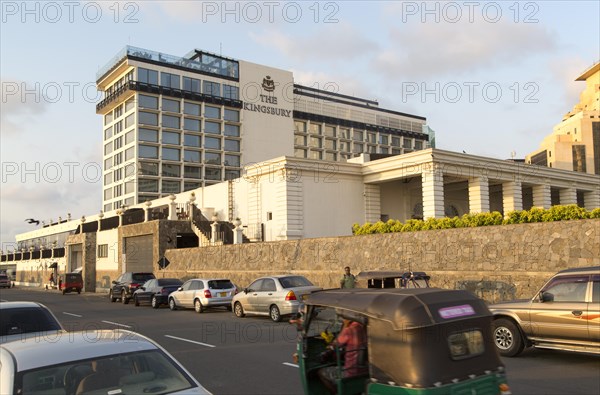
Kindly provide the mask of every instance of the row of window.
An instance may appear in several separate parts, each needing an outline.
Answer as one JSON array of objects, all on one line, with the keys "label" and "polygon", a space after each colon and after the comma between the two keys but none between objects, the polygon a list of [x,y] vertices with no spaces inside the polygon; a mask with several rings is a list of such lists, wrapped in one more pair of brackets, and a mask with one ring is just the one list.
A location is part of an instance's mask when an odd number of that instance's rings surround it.
[{"label": "row of window", "polygon": [[294,156],[300,158],[307,158],[319,160],[336,161],[343,161],[355,157],[364,152],[373,153],[377,153],[397,155],[404,153],[412,152],[412,150],[396,148],[389,149],[388,147],[379,147],[369,146],[367,151],[357,148],[351,152],[333,152],[311,149],[299,148],[295,148],[295,152]]},{"label": "row of window", "polygon": [[236,86],[228,85],[206,80],[203,81],[198,79],[165,72],[160,72],[160,84],[159,81],[159,71],[147,69],[141,67],[137,69],[138,79],[139,82],[176,89],[182,89],[186,91],[231,99],[239,100],[239,88]]},{"label": "row of window", "polygon": [[[338,140],[330,138],[325,138],[301,135],[294,135],[294,144],[297,146],[302,146],[314,148],[322,148],[332,150],[336,150],[348,152],[364,152],[364,143],[362,142]],[[404,138],[402,148],[413,149],[413,139]],[[423,140],[414,140],[414,149],[417,150],[423,149]],[[400,147],[400,138],[394,136],[393,139],[399,139],[392,142],[392,146]],[[371,150],[371,146],[374,150],[377,146],[368,144],[367,152],[376,152]],[[383,145],[387,145],[387,138],[385,143],[379,143]]]},{"label": "row of window", "polygon": [[[223,134],[229,136],[240,136],[240,126],[233,124],[223,124],[219,122],[215,122],[206,120],[202,121],[198,119],[183,117],[183,124],[181,121],[182,117],[162,114],[161,125],[163,127],[173,129],[182,129],[195,132],[202,132],[213,134]],[[140,111],[138,115],[140,124],[146,126],[150,126],[159,127],[159,114]]]}]

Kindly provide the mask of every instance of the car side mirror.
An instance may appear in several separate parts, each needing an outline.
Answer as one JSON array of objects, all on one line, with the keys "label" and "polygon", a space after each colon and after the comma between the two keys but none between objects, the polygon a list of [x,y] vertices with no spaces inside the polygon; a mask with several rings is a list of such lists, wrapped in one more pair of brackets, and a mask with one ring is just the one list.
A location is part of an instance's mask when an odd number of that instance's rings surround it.
[{"label": "car side mirror", "polygon": [[540,293],[540,300],[542,303],[549,302],[553,302],[554,300],[554,296],[552,293],[543,291],[541,292]]},{"label": "car side mirror", "polygon": [[145,290],[145,287],[144,286],[140,286],[139,289],[144,290]]},{"label": "car side mirror", "polygon": [[118,281],[114,280],[113,279],[112,284],[116,285],[118,283],[116,282]]},{"label": "car side mirror", "polygon": [[180,287],[176,290],[179,291],[183,291],[183,287]]},{"label": "car side mirror", "polygon": [[244,288],[243,291],[246,295],[248,292],[251,292],[251,290],[247,288]]}]

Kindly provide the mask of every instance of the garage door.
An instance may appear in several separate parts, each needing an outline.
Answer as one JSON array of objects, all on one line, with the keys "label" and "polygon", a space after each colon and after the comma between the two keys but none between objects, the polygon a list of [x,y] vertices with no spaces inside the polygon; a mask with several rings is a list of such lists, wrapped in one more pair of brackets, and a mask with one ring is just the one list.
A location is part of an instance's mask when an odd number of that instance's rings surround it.
[{"label": "garage door", "polygon": [[125,239],[125,259],[123,272],[153,272],[153,235],[145,235],[141,236],[130,237]]}]

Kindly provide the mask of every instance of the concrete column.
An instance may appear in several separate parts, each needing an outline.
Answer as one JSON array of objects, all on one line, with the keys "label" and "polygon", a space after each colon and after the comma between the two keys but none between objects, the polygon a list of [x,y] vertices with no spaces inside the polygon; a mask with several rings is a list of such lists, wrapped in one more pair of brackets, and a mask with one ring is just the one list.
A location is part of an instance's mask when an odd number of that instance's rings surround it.
[{"label": "concrete column", "polygon": [[489,185],[487,177],[475,177],[469,179],[468,189],[469,197],[469,210],[471,214],[477,213],[490,212]]},{"label": "concrete column", "polygon": [[432,163],[432,168],[426,169],[421,173],[422,179],[422,187],[423,213],[424,219],[433,218],[442,218],[445,216],[444,203],[444,194],[443,173],[438,169],[434,168]]},{"label": "concrete column", "polygon": [[505,217],[510,211],[519,211],[523,209],[522,186],[521,182],[514,182],[506,182],[502,184],[503,202],[503,209]]},{"label": "concrete column", "polygon": [[551,207],[551,189],[549,184],[541,184],[532,186],[533,198],[533,206],[540,208],[547,209]]},{"label": "concrete column", "polygon": [[175,195],[172,195],[168,198],[172,201],[169,204],[169,213],[168,220],[177,220],[177,213],[175,199],[176,199]]},{"label": "concrete column", "polygon": [[218,223],[218,222],[214,221],[216,222],[211,223],[211,244],[215,245],[217,241]]},{"label": "concrete column", "polygon": [[586,210],[590,211],[596,208],[600,208],[600,190],[595,190],[593,191],[588,191],[584,192],[584,206]]},{"label": "concrete column", "polygon": [[123,226],[123,213],[124,213],[122,209],[118,209],[116,212],[119,218],[119,227]]},{"label": "concrete column", "polygon": [[[103,211],[100,211],[99,215],[98,216],[98,228],[97,230],[98,232],[102,230],[101,226],[103,217],[104,217]],[[59,221],[60,223],[60,218]]]},{"label": "concrete column", "polygon": [[233,244],[242,244],[243,242],[243,229],[241,225],[241,220],[238,218],[236,218],[233,223],[235,226],[233,233]]},{"label": "concrete column", "polygon": [[568,205],[577,204],[576,188],[565,188],[559,190],[559,196],[560,204],[563,205]]},{"label": "concrete column", "polygon": [[373,223],[379,221],[381,216],[381,208],[380,187],[379,185],[369,184],[365,184],[363,194],[364,198],[365,212],[365,222],[371,222]]},{"label": "concrete column", "polygon": [[149,200],[145,202],[144,206],[144,222],[149,222],[150,220],[150,208],[152,204],[153,203]]}]

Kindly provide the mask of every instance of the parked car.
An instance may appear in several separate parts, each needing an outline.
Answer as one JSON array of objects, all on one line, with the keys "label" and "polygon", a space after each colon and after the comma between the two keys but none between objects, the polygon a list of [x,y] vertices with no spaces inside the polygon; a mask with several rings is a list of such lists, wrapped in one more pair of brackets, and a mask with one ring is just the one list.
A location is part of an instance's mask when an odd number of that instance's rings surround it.
[{"label": "parked car", "polygon": [[372,271],[364,271],[359,273],[356,277],[356,288],[429,288],[430,286],[429,281],[431,277],[424,272],[403,271],[385,270],[376,270]]},{"label": "parked car", "polygon": [[136,290],[148,280],[155,278],[154,274],[149,272],[125,272],[118,277],[117,280],[112,281],[112,285],[109,291],[109,298],[111,302],[115,302],[119,298],[123,304],[127,304]]},{"label": "parked car", "polygon": [[510,357],[518,355],[526,347],[531,346],[542,348],[565,350],[596,353],[600,354],[600,266],[563,270],[555,275],[530,299],[493,304],[488,306],[494,315],[493,329],[495,343],[501,355]]},{"label": "parked car", "polygon": [[162,278],[160,279],[152,279],[147,281],[134,292],[133,295],[134,305],[138,306],[143,303],[148,303],[154,308],[158,308],[163,304],[167,305],[169,295],[174,291],[176,291],[182,284],[181,280],[174,278]]},{"label": "parked car", "polygon": [[2,344],[0,348],[0,394],[6,394],[142,394],[146,393],[161,394],[210,394],[184,367],[159,345],[150,339],[137,333],[120,329],[77,332],[71,332],[52,341],[42,342],[31,339]]},{"label": "parked car", "polygon": [[299,305],[303,295],[322,289],[321,287],[314,286],[309,280],[302,276],[296,275],[277,275],[257,279],[241,292],[235,295],[232,301],[232,307],[234,312],[237,317],[243,317],[247,314],[265,315],[269,316],[275,322],[279,322],[283,316],[297,313]]},{"label": "parked car", "polygon": [[228,279],[199,279],[191,279],[187,281],[178,289],[169,295],[168,303],[171,310],[175,310],[178,308],[194,308],[197,313],[203,312],[206,308],[215,307],[225,307],[230,310],[233,297],[237,292],[236,286]]},{"label": "parked car", "polygon": [[5,273],[0,273],[0,287],[3,288],[11,288],[12,282],[9,276]]},{"label": "parked car", "polygon": [[76,292],[80,294],[83,287],[83,279],[81,273],[77,272],[78,273],[67,273],[59,275],[59,280],[58,285],[59,289],[63,294],[72,292]]},{"label": "parked car", "polygon": [[36,337],[38,341],[43,337],[54,338],[56,335],[65,331],[57,319],[45,305],[36,302],[20,301],[12,302],[0,302],[0,344],[16,340],[21,340],[30,337]]}]

